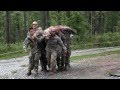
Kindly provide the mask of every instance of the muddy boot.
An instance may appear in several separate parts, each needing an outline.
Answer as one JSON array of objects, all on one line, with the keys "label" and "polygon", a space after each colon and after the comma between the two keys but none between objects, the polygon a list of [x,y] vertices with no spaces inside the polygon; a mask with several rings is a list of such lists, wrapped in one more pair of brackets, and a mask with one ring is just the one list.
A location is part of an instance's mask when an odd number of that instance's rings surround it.
[{"label": "muddy boot", "polygon": [[49,72],[49,70],[47,70],[47,67],[43,69],[44,74],[45,73]]},{"label": "muddy boot", "polygon": [[58,70],[56,71],[61,71],[61,67],[59,66],[58,65]]},{"label": "muddy boot", "polygon": [[45,72],[49,72],[49,69],[48,71],[46,66],[45,66],[43,71]]},{"label": "muddy boot", "polygon": [[61,71],[64,71],[65,69],[65,67],[63,66],[61,66]]},{"label": "muddy boot", "polygon": [[67,71],[71,68],[70,67],[67,63],[67,66],[66,64],[64,70]]},{"label": "muddy boot", "polygon": [[31,75],[31,71],[28,71],[27,76],[30,76]]},{"label": "muddy boot", "polygon": [[38,69],[34,69],[35,73],[35,76],[38,76]]}]

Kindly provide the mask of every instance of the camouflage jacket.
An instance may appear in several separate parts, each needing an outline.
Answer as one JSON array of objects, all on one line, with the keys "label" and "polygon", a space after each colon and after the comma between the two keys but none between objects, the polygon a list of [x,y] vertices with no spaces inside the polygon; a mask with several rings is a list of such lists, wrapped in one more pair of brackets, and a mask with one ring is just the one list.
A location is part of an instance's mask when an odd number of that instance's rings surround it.
[{"label": "camouflage jacket", "polygon": [[64,34],[60,31],[59,31],[57,35],[60,37],[66,47],[67,42],[66,44],[66,38]]},{"label": "camouflage jacket", "polygon": [[66,39],[66,46],[67,48],[70,47],[71,43],[71,36],[70,38],[71,32],[67,32],[67,31],[63,33]]},{"label": "camouflage jacket", "polygon": [[[35,38],[33,41],[30,37],[26,37],[23,43],[23,49],[27,49],[29,45],[31,49],[31,54],[34,54],[41,51],[42,48],[43,49],[43,47],[41,47],[41,45],[44,46],[44,45],[42,45],[42,42],[43,42],[44,38],[42,36]],[[45,47],[44,47],[45,48]]]},{"label": "camouflage jacket", "polygon": [[[36,36],[41,32],[43,31],[41,27],[37,28],[35,33],[36,35]],[[27,37],[30,37],[29,31],[27,34]]]},{"label": "camouflage jacket", "polygon": [[47,41],[46,46],[46,50],[49,50],[47,51],[52,50],[56,50],[57,52],[59,44],[65,51],[66,49],[66,48],[64,44],[63,43],[63,42],[59,36],[55,35],[54,37],[50,37]]}]

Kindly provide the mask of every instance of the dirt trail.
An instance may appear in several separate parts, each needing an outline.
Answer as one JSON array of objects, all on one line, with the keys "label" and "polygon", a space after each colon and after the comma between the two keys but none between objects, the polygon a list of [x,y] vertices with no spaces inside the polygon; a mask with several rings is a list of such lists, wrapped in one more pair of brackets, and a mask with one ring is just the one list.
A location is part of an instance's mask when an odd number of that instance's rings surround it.
[{"label": "dirt trail", "polygon": [[[108,74],[111,70],[115,69],[119,69],[120,67],[120,55],[118,54],[113,54],[115,55],[102,56],[95,58],[85,59],[81,60],[71,61],[71,69],[69,71],[59,72],[53,75],[49,75],[49,73],[44,73],[40,71],[40,66],[39,69],[39,75],[36,77],[34,77],[34,71],[33,73],[30,77],[26,76],[27,69],[28,65],[28,58],[27,56],[19,58],[7,60],[0,60],[0,79],[117,79],[115,78],[119,79],[119,77],[113,77]],[[120,47],[112,48],[114,47],[110,47],[108,48],[100,48],[84,50],[80,50],[72,51],[72,56],[88,54],[94,53],[98,53],[107,51],[116,50],[120,49]]]}]

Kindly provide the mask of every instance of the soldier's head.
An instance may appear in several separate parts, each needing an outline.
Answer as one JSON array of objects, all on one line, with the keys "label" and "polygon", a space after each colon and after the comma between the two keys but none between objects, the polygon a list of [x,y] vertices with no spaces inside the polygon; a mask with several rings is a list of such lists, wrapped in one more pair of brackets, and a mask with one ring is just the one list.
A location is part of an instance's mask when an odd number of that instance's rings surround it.
[{"label": "soldier's head", "polygon": [[56,34],[56,28],[53,26],[52,26],[48,29],[50,29],[50,33],[52,37],[53,36]]},{"label": "soldier's head", "polygon": [[34,29],[37,29],[39,26],[37,21],[34,21],[32,24]]},{"label": "soldier's head", "polygon": [[56,31],[57,34],[61,29],[62,28],[58,25],[54,27]]},{"label": "soldier's head", "polygon": [[30,36],[34,36],[32,35],[36,32],[35,31],[32,26],[31,28],[30,26],[29,30]]}]

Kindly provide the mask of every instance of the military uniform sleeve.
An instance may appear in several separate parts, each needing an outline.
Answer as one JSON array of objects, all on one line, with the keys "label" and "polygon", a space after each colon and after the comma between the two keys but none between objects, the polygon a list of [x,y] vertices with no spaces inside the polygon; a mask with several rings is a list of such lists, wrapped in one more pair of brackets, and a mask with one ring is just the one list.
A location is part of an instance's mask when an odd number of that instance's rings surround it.
[{"label": "military uniform sleeve", "polygon": [[24,50],[28,48],[29,42],[30,44],[28,37],[26,37],[23,43],[23,48]]},{"label": "military uniform sleeve", "polygon": [[42,34],[43,32],[42,28],[39,27],[35,33],[34,36],[36,37]]},{"label": "military uniform sleeve", "polygon": [[45,37],[41,36],[39,37],[35,37],[35,38],[38,42],[42,42],[43,41]]},{"label": "military uniform sleeve", "polygon": [[67,45],[66,40],[66,39],[65,35],[61,32],[60,31],[61,37],[61,38],[65,46]]},{"label": "military uniform sleeve", "polygon": [[63,43],[63,41],[58,37],[57,36],[58,43],[64,50],[68,50],[67,49]]},{"label": "military uniform sleeve", "polygon": [[27,37],[30,37],[30,33],[28,31],[27,33]]}]

